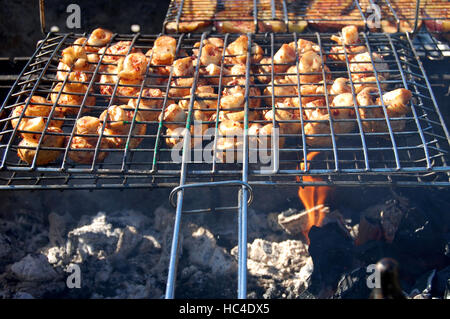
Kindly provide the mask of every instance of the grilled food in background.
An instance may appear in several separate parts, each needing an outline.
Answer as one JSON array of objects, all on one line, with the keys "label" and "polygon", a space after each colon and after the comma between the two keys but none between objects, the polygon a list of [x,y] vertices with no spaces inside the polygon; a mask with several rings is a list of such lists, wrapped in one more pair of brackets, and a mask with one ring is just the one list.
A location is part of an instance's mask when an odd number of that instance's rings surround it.
[{"label": "grilled food in background", "polygon": [[450,41],[450,3],[446,0],[422,0],[421,3],[421,14],[425,25],[429,32],[436,36],[437,38],[445,40]]},{"label": "grilled food in background", "polygon": [[221,11],[215,14],[214,19],[214,23],[216,30],[220,33],[247,33],[264,32],[264,26],[262,22],[255,23],[253,16],[249,13],[237,11],[225,10],[226,11]]},{"label": "grilled food in background", "polygon": [[[307,24],[306,20],[292,12],[286,11],[283,4],[289,4],[295,2],[290,0],[283,1],[279,0],[263,0],[257,1],[256,9],[254,0],[226,0],[221,2],[204,0],[194,1],[184,1],[184,5],[181,8],[181,1],[175,0],[170,4],[164,28],[167,33],[179,33],[201,32],[210,30],[214,23],[215,30],[220,33],[242,33],[269,32],[301,32],[306,28]],[[272,3],[275,5],[272,11]],[[255,19],[259,21],[256,24]]]},{"label": "grilled food in background", "polygon": [[[364,22],[358,8],[353,0],[334,1],[328,0],[312,0],[305,13],[305,15],[308,21],[308,25],[317,29],[322,32],[336,31],[349,24],[354,25],[360,29],[364,28]],[[360,3],[361,9],[365,8],[369,5],[369,0],[362,0]]]},{"label": "grilled food in background", "polygon": [[[204,31],[212,24],[212,20],[216,12],[217,0],[209,0],[207,1],[203,0],[199,1],[191,0],[176,0],[171,2],[168,14],[172,15],[171,21],[167,22],[165,26],[166,32],[171,33],[182,32],[180,33],[200,32]],[[176,21],[178,13],[181,8],[181,14],[179,17],[179,22]],[[181,7],[182,2],[183,6]]]},{"label": "grilled food in background", "polygon": [[[184,6],[180,8],[180,0],[172,1],[168,13],[165,31],[169,33],[182,32],[180,33],[201,32],[211,30],[214,21],[215,32],[224,33],[235,33],[288,32],[303,32],[307,26],[314,30],[318,30],[322,32],[335,32],[347,25],[355,25],[360,31],[365,28],[365,18],[370,31],[392,33],[414,31],[417,0],[392,0],[388,3],[383,1],[356,0],[312,0],[308,1],[278,0],[262,0],[256,1],[256,9],[254,0],[224,0],[220,2],[203,0],[197,1],[187,1]],[[449,8],[448,0],[422,0],[420,4],[417,28],[421,28],[423,21],[431,32],[437,33],[440,38],[447,38],[450,27]],[[380,15],[380,23],[376,24],[378,11]],[[181,10],[178,25],[176,21],[179,11]],[[372,4],[378,6],[373,9]]]},{"label": "grilled food in background", "polygon": [[245,0],[241,1],[236,1],[225,1],[224,6],[224,10],[217,12],[214,18],[216,30],[220,33],[244,33],[267,32],[273,32],[277,33],[286,32],[303,32],[307,26],[307,22],[302,16],[295,13],[287,11],[284,5],[292,3],[294,1],[268,0],[259,0],[255,9],[254,2]]},{"label": "grilled food in background", "polygon": [[[417,2],[414,0],[391,0],[390,3],[392,8],[395,12],[399,20],[400,20],[398,25],[396,21],[395,17],[391,10],[386,3],[381,6],[381,13],[382,17],[381,22],[381,31],[386,33],[405,32],[412,32],[414,29],[416,8]],[[417,28],[420,28],[422,24],[422,17],[420,14],[418,22]],[[426,1],[421,1],[420,8],[423,8]]]},{"label": "grilled food in background", "polygon": [[[97,87],[90,70],[95,63],[83,70],[73,71],[80,57],[84,59],[87,55],[85,48],[91,38],[73,42],[73,48],[64,48],[63,52],[75,53],[69,60],[64,53],[60,61],[69,66],[64,79],[57,69],[55,86],[48,97],[35,95],[13,109],[11,123],[23,139],[18,148],[18,156],[30,165],[33,161],[40,146],[35,164],[44,165],[55,161],[62,152],[58,150],[50,150],[45,147],[65,147],[69,141],[68,158],[75,162],[85,164],[95,162],[103,162],[110,149],[133,149],[139,147],[148,126],[162,122],[166,130],[166,146],[179,147],[184,138],[191,102],[191,147],[200,146],[208,128],[218,125],[217,160],[227,162],[226,151],[231,151],[233,160],[238,158],[242,140],[227,133],[242,133],[248,92],[248,114],[250,138],[256,147],[270,148],[275,127],[280,130],[279,147],[284,147],[285,136],[298,137],[295,142],[300,144],[302,131],[309,146],[331,146],[331,134],[346,134],[356,129],[356,111],[358,111],[366,133],[382,133],[387,136],[390,127],[394,133],[403,130],[406,124],[405,117],[410,110],[411,92],[403,88],[389,87],[389,66],[379,52],[370,53],[359,37],[357,26],[352,25],[343,27],[340,33],[330,37],[336,44],[326,51],[316,43],[304,39],[282,44],[271,58],[257,42],[249,40],[246,35],[239,36],[225,46],[221,38],[211,37],[194,44],[191,51],[177,50],[177,40],[169,36],[160,36],[154,42],[153,47],[145,53],[131,46],[131,42],[121,41],[99,48],[96,53],[101,57],[101,76]],[[327,64],[327,60],[346,61],[352,78],[334,77]],[[96,118],[92,112],[99,109],[93,93],[112,105]],[[70,130],[74,132],[72,139],[60,129],[71,122]],[[109,32],[99,29],[92,33],[108,38]],[[111,94],[120,96],[111,102]],[[101,78],[109,74],[108,83]],[[41,135],[45,130],[45,135],[41,142]],[[168,83],[169,74],[173,80]],[[86,68],[82,60],[79,64]]]}]

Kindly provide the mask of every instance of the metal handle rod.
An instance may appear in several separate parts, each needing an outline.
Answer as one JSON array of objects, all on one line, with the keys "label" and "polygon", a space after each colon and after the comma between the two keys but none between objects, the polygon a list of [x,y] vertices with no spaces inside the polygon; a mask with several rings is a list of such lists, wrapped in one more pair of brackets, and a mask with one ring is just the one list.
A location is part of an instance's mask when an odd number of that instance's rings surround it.
[{"label": "metal handle rod", "polygon": [[[177,11],[176,22],[176,30],[178,34],[179,32],[179,28],[180,18],[183,11],[184,5],[184,0],[181,0],[180,6],[178,12]],[[164,30],[163,31],[164,33]]]},{"label": "metal handle rod", "polygon": [[415,34],[418,30],[419,13],[420,5],[420,0],[416,0],[416,8],[415,13],[414,28],[412,33]]},{"label": "metal handle rod", "polygon": [[[240,207],[238,219],[238,278],[238,299],[245,299],[247,295],[247,199],[248,194],[246,187],[242,186],[240,199]],[[248,33],[247,35],[248,39],[248,45],[246,65],[245,97],[244,110],[244,127],[243,150],[243,156],[242,179],[244,183],[248,183],[248,168],[249,156],[248,152],[249,148],[248,142],[249,108],[249,94],[250,78],[251,68],[250,70],[251,62],[252,34]]]},{"label": "metal handle rod", "polygon": [[259,31],[258,14],[258,10],[257,5],[258,1],[257,0],[253,0],[253,17],[254,21],[255,31],[257,34]]},{"label": "metal handle rod", "polygon": [[228,186],[241,186],[245,188],[250,191],[250,195],[248,199],[247,204],[250,205],[253,200],[253,191],[251,186],[247,183],[240,180],[228,180],[230,181],[207,182],[202,183],[188,184],[180,185],[174,188],[171,192],[169,196],[169,201],[171,205],[175,208],[177,205],[174,201],[175,194],[177,194],[181,191],[187,188],[200,188],[205,187]]},{"label": "metal handle rod", "polygon": [[44,35],[46,33],[45,28],[46,30],[45,15],[45,1],[43,0],[39,0],[39,7],[40,19],[41,31]]},{"label": "metal handle rod", "polygon": [[247,190],[244,186],[240,191],[239,202],[239,207],[238,226],[239,230],[238,245],[238,299],[246,299],[247,293],[247,194],[248,196]]},{"label": "metal handle rod", "polygon": [[[385,0],[386,3],[394,18],[396,22],[397,28],[397,32],[400,32],[400,20],[398,16],[396,11],[394,9],[389,1],[390,0]],[[398,5],[397,8],[398,10]]]},{"label": "metal handle rod", "polygon": [[[184,190],[178,193],[177,204],[173,234],[168,274],[165,299],[174,299],[176,275],[178,259],[179,241],[179,232],[181,227],[182,209]],[[197,63],[195,73],[189,105],[188,115],[186,121],[186,129],[188,133],[184,135],[183,141],[182,162],[180,176],[180,185],[184,185],[186,181],[187,166],[188,160],[188,150],[190,150],[190,134],[189,134],[194,103],[195,90],[197,86],[199,74],[199,69],[200,63]],[[205,37],[207,33],[203,33],[200,40],[199,52],[198,59],[200,60]]]},{"label": "metal handle rod", "polygon": [[181,215],[183,199],[183,190],[178,193],[177,203],[177,207],[175,217],[174,227],[172,239],[172,244],[170,254],[169,268],[167,281],[166,288],[165,299],[174,299],[176,276],[176,272],[178,260],[179,240],[179,233],[181,225]]}]

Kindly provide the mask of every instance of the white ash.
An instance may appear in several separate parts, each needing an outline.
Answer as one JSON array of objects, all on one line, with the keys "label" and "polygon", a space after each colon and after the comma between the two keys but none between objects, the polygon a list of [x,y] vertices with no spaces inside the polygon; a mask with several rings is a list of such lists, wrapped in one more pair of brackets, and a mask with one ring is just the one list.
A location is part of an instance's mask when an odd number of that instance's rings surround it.
[{"label": "white ash", "polygon": [[210,268],[213,275],[225,275],[234,273],[237,269],[237,265],[224,248],[218,246],[213,234],[208,229],[191,224],[188,228],[188,237],[185,233],[185,238],[183,246],[188,252],[188,258],[190,263],[197,266]]},{"label": "white ash", "polygon": [[[313,264],[308,252],[307,245],[298,240],[289,240],[281,242],[271,242],[261,239],[256,239],[250,244],[248,244],[248,273],[254,277],[259,285],[266,289],[265,297],[294,298],[305,292],[309,284],[309,280],[313,270]],[[237,258],[238,246],[232,249],[232,254]],[[278,295],[281,291],[283,295]]]}]

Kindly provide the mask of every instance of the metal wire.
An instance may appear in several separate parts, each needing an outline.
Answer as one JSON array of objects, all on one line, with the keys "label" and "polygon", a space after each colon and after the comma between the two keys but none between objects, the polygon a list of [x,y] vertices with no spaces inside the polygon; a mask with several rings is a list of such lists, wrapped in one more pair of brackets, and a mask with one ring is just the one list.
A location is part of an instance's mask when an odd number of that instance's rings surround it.
[{"label": "metal wire", "polygon": [[[231,76],[224,71],[233,65],[227,64],[228,54],[223,51],[219,76],[204,75],[204,66],[196,66],[194,77],[198,83],[218,79],[218,84],[210,84],[218,95],[214,120],[205,123],[215,129],[212,137],[204,142],[212,141],[212,161],[201,160],[188,160],[193,153],[181,146],[181,161],[173,161],[172,150],[166,143],[165,122],[161,119],[150,121],[138,121],[135,113],[130,121],[129,130],[117,137],[126,140],[143,139],[139,146],[132,148],[128,146],[113,148],[102,146],[106,122],[105,120],[95,149],[72,149],[70,143],[76,135],[74,127],[76,120],[85,115],[98,116],[113,103],[126,104],[127,99],[158,101],[160,107],[150,111],[158,114],[174,101],[188,100],[190,105],[201,98],[196,95],[186,98],[173,98],[165,94],[161,97],[143,97],[142,90],[152,88],[167,92],[177,87],[172,83],[176,77],[170,72],[162,76],[151,67],[146,70],[144,81],[137,84],[99,83],[98,76],[110,74],[97,64],[93,66],[91,80],[82,83],[94,90],[72,94],[80,97],[80,105],[72,106],[76,111],[74,116],[56,117],[56,108],[61,105],[48,101],[51,107],[50,120],[63,120],[63,133],[43,133],[40,142],[48,135],[63,135],[69,142],[60,147],[54,148],[38,144],[36,152],[57,151],[61,154],[56,161],[43,166],[34,162],[29,165],[18,158],[17,151],[26,147],[19,146],[22,134],[27,133],[11,126],[11,120],[16,118],[20,122],[30,118],[23,113],[18,117],[12,118],[12,110],[19,105],[29,106],[28,97],[34,95],[48,98],[51,93],[63,94],[53,90],[58,81],[55,77],[61,52],[83,34],[68,34],[64,35],[51,33],[42,42],[12,88],[1,108],[0,154],[1,158],[0,189],[78,188],[135,187],[166,185],[179,186],[181,176],[185,184],[203,182],[243,179],[245,163],[222,163],[217,160],[219,112],[224,110],[219,103],[223,90],[231,86],[221,82]],[[412,113],[403,118],[375,119],[373,121],[384,121],[388,127],[396,121],[406,121],[405,129],[399,132],[390,129],[385,132],[363,132],[362,125],[365,120],[359,117],[360,106],[348,106],[355,109],[355,119],[328,119],[330,132],[313,136],[306,135],[303,127],[312,120],[267,120],[262,117],[256,118],[250,115],[276,110],[275,101],[281,97],[274,91],[283,87],[295,87],[297,93],[283,97],[304,97],[299,92],[306,83],[289,84],[271,83],[272,93],[263,93],[268,84],[259,82],[256,69],[264,64],[249,62],[246,80],[246,102],[260,100],[260,107],[249,106],[245,111],[247,128],[253,124],[293,125],[300,121],[301,134],[279,134],[286,142],[276,153],[273,145],[268,147],[271,161],[278,162],[270,169],[262,169],[262,162],[249,162],[246,174],[250,185],[288,185],[305,183],[302,179],[296,181],[297,176],[308,175],[322,176],[328,184],[344,186],[394,184],[412,186],[449,184],[448,168],[449,137],[417,52],[404,34],[391,35],[371,33],[362,36],[368,50],[382,55],[389,70],[380,70],[377,62],[371,61],[376,73],[390,74],[387,80],[375,82],[379,89],[386,84],[390,90],[401,87],[409,89],[413,94],[411,105]],[[320,44],[322,59],[321,79],[325,79],[329,76],[350,78],[352,88],[359,83],[352,79],[351,61],[346,51],[337,54],[331,49],[337,44],[331,40],[331,34],[320,33],[299,35],[293,34],[252,35],[249,39],[250,45],[257,44],[262,48],[265,57],[273,57],[283,43],[296,42],[300,38]],[[132,41],[129,50],[147,51],[152,48],[157,36],[137,34],[133,35],[115,34],[107,47],[119,41]],[[195,43],[209,36],[205,33],[201,35],[174,35],[177,42],[177,58],[191,54]],[[72,153],[94,152],[93,160],[85,164],[75,163],[68,154]],[[354,122],[356,130],[343,134],[333,132],[333,123]],[[264,75],[272,79],[292,75],[300,79],[304,74],[299,71],[299,61],[292,63],[297,69],[294,74],[270,72]],[[327,146],[307,145],[310,137],[329,137],[334,142]],[[135,89],[137,93],[134,97],[121,96],[118,89],[126,86]],[[226,47],[239,36],[226,34],[214,36],[224,39]],[[112,86],[111,95],[99,94],[98,85]],[[317,150],[321,154],[306,166],[306,155]],[[135,135],[132,128],[146,124],[146,133]],[[192,112],[186,123],[178,123],[180,127],[190,128]],[[94,105],[87,105],[86,101],[93,96],[97,99]],[[325,93],[327,111],[332,98]],[[98,154],[109,153],[102,163]],[[330,59],[332,55],[341,55],[341,60]],[[306,105],[300,105],[299,112],[303,114]],[[253,90],[258,90],[261,96],[253,96]],[[99,55],[101,61],[110,54]],[[71,84],[67,78],[64,85]],[[303,167],[298,166],[300,161],[304,163]],[[245,130],[244,141],[248,138]]]},{"label": "metal wire", "polygon": [[440,40],[435,37],[439,35],[434,32],[429,32],[423,28],[417,33],[413,40],[413,44],[418,56],[426,58],[432,60],[442,60],[450,58],[450,47],[448,43],[444,39]]}]

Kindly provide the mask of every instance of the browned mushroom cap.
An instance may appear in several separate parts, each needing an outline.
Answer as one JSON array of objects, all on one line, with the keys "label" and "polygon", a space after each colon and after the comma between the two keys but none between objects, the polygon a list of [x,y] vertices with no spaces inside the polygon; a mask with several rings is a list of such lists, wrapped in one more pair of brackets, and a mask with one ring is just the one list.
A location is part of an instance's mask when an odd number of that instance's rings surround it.
[{"label": "browned mushroom cap", "polygon": [[152,57],[151,64],[156,65],[171,65],[174,61],[176,55],[176,51],[177,41],[173,37],[167,36],[159,36],[155,41],[152,50]]},{"label": "browned mushroom cap", "polygon": [[379,119],[384,117],[382,108],[372,107],[378,104],[377,100],[379,96],[379,90],[375,87],[367,87],[362,90],[357,96],[357,101],[359,106],[358,110],[361,117],[364,132],[386,132],[387,127],[386,124],[381,121],[371,120],[369,119]]},{"label": "browned mushroom cap", "polygon": [[[204,135],[208,127],[207,123],[208,118],[204,112],[200,110],[194,110],[192,114],[191,123],[189,132],[190,144],[192,148],[200,146],[202,144]],[[166,133],[166,144],[170,147],[174,147],[181,148],[183,145],[183,140],[186,136],[186,129],[183,124],[169,124],[171,125],[164,124],[167,128]],[[187,115],[180,112],[181,107],[175,104],[172,111],[170,110],[165,119],[172,117],[182,117],[187,118]]]},{"label": "browned mushroom cap", "polygon": [[297,112],[292,109],[285,109],[292,107],[288,104],[282,103],[277,103],[275,110],[269,110],[263,115],[267,121],[273,121],[274,117],[275,120],[284,133],[289,134],[299,134],[301,131],[301,122]]},{"label": "browned mushroom cap", "polygon": [[[136,106],[141,115],[144,121],[157,121],[164,103],[164,98],[165,94],[159,89],[149,88],[145,88],[142,92],[138,107],[137,107],[138,101],[138,96],[129,99],[128,105],[136,110]],[[168,100],[167,104],[172,103],[174,101]]]},{"label": "browned mushroom cap", "polygon": [[[193,110],[201,110],[201,112],[205,114],[206,117],[210,117],[216,111],[218,100],[218,95],[214,93],[197,93],[194,98],[193,105]],[[189,110],[191,100],[191,96],[187,96],[182,100],[180,100],[178,104],[182,108],[187,111]]]},{"label": "browned mushroom cap", "polygon": [[378,82],[376,77],[372,76],[355,79],[353,79],[353,82],[356,94],[360,93],[364,88],[369,87],[378,88],[377,83],[379,83],[382,91],[386,90],[388,85],[386,82],[386,80],[383,76],[379,75],[378,76]]},{"label": "browned mushroom cap", "polygon": [[[106,121],[105,127],[103,133],[106,138],[112,147],[119,148],[126,147],[135,148],[142,142],[142,138],[134,137],[136,136],[145,134],[146,128],[146,124],[140,124],[143,120],[140,112],[137,112],[132,108],[126,105],[112,105],[100,115],[99,119],[103,122]],[[130,127],[134,117],[135,115],[135,120],[133,128]],[[131,136],[130,141],[128,146],[126,145],[129,135]],[[99,134],[103,127],[104,126],[99,126]]]},{"label": "browned mushroom cap", "polygon": [[[53,89],[53,93],[50,95],[52,103],[59,105],[61,110],[63,114],[72,115],[77,115],[84,99],[85,95],[87,94],[88,86],[84,84],[72,84],[66,83],[63,88],[63,83],[58,83]],[[95,105],[96,97],[89,94],[92,92],[89,92],[84,104],[86,106],[91,106]],[[83,111],[86,111],[86,108],[83,108]],[[59,92],[61,93],[58,99]]]},{"label": "browned mushroom cap", "polygon": [[234,163],[242,161],[242,150],[244,129],[242,124],[238,122],[230,120],[225,120],[220,123],[218,128],[219,132],[219,136],[217,142],[217,151],[215,156],[220,162],[227,163]]},{"label": "browned mushroom cap", "polygon": [[96,134],[98,133],[98,129],[101,124],[101,122],[99,118],[91,116],[83,116],[76,121],[76,128],[75,133],[81,135]]},{"label": "browned mushroom cap", "polygon": [[131,43],[131,41],[120,41],[108,47],[104,47],[98,50],[99,57],[103,55],[102,62],[102,64],[107,64],[111,63],[113,64],[117,64],[118,60],[121,58],[125,57],[128,53],[132,53],[141,51],[141,50],[134,47],[130,49]]},{"label": "browned mushroom cap", "polygon": [[[78,119],[76,123],[75,133],[82,136],[74,136],[71,142],[70,149],[68,153],[69,158],[75,162],[85,164],[90,164],[94,161],[95,149],[97,146],[99,136],[98,135],[102,125],[100,119],[92,116],[85,116]],[[107,156],[108,152],[104,151],[105,149],[109,148],[109,138],[103,137],[100,143],[99,149],[97,153],[97,162],[102,162]],[[92,149],[90,150],[84,150],[86,149]]]},{"label": "browned mushroom cap", "polygon": [[[71,143],[69,152],[68,153],[68,157],[73,161],[82,164],[92,164],[94,160],[95,150],[97,146],[98,138],[90,138],[79,136],[74,136]],[[96,162],[103,162],[108,154],[105,150],[109,148],[109,142],[106,138],[102,138],[99,148],[97,152]]]},{"label": "browned mushroom cap", "polygon": [[383,56],[375,52],[371,53],[367,52],[356,54],[350,62],[349,68],[351,72],[352,79],[356,81],[361,78],[367,77],[371,77],[375,76],[375,70],[377,74],[387,79],[389,76],[389,66],[384,60]]},{"label": "browned mushroom cap", "polygon": [[159,118],[159,121],[163,121],[164,126],[172,130],[174,130],[178,127],[183,126],[187,119],[187,116],[185,111],[182,107],[177,104],[170,104],[165,110],[163,114],[162,112]]},{"label": "browned mushroom cap", "polygon": [[[98,28],[94,30],[93,30],[87,41],[87,45],[91,46],[95,46],[99,47],[100,46],[104,46],[109,43],[113,35],[111,31],[102,28]],[[88,47],[91,48],[93,47]]]},{"label": "browned mushroom cap", "polygon": [[[219,121],[230,120],[239,122],[243,123],[243,122],[245,118],[245,111],[238,111],[232,112],[224,111],[220,111],[218,114],[219,120],[218,118]],[[260,118],[260,111],[250,110],[248,112],[248,118],[249,122],[257,120]],[[217,118],[217,113],[213,113],[210,118],[209,120],[215,122]]]},{"label": "browned mushroom cap", "polygon": [[259,148],[266,148],[269,150],[268,154],[271,154],[271,151],[274,150],[279,149],[283,147],[285,142],[285,138],[281,135],[286,133],[279,127],[274,127],[272,123],[268,123],[262,127],[259,131]]},{"label": "browned mushroom cap", "polygon": [[[52,109],[52,102],[40,96],[34,96],[27,98],[27,101],[20,105],[14,108],[11,114],[11,124],[14,129],[19,122],[19,118],[22,114],[25,109],[26,102],[30,101],[26,110],[24,116],[20,121],[20,126],[27,125],[26,121],[27,122],[33,117],[43,117],[45,122],[49,120],[48,118]],[[51,122],[48,126],[61,127],[65,121],[61,120],[55,120],[52,118],[63,118],[64,116],[60,107],[56,107],[53,113]],[[18,128],[23,131],[23,126],[22,128]]]},{"label": "browned mushroom cap", "polygon": [[[364,119],[363,124],[363,128],[365,132],[388,132],[388,128],[385,115],[381,105],[382,105],[378,89],[373,87],[366,87],[357,95],[357,99],[359,106],[359,112],[362,119]],[[403,118],[409,113],[410,109],[408,104],[412,96],[411,92],[408,89],[400,88],[386,93],[382,95],[382,99],[385,106],[391,127],[394,132],[402,131],[406,125],[406,121],[401,119],[393,119],[396,118]],[[381,107],[373,107],[378,105]]]},{"label": "browned mushroom cap", "polygon": [[285,79],[277,79],[268,84],[264,91],[265,98],[264,99],[266,105],[272,105],[272,93],[274,98],[274,103],[283,102],[287,99],[297,96],[296,86],[289,81]]},{"label": "browned mushroom cap", "polygon": [[18,127],[18,130],[22,131],[26,131],[20,133],[23,138],[30,141],[38,142],[45,127],[45,122],[43,117],[34,117],[21,122]]},{"label": "browned mushroom cap", "polygon": [[[247,54],[249,49],[248,46],[248,38],[246,35],[242,35],[227,46],[226,50],[226,54],[230,56],[227,60],[228,60],[232,63],[240,63],[245,64],[247,60]],[[263,51],[261,47],[256,43],[252,43],[251,52],[251,63],[258,63],[263,57]]]},{"label": "browned mushroom cap", "polygon": [[[65,138],[63,135],[52,135],[46,133],[64,133],[61,129],[57,127],[49,127],[46,132],[41,144],[36,160],[36,165],[45,165],[55,161],[62,152],[59,150],[50,150],[42,149],[43,147],[56,148],[60,148],[63,146]],[[39,144],[37,141],[27,139],[23,139],[19,144],[17,153],[20,158],[28,164],[32,164],[37,152],[37,148]],[[32,147],[30,148],[22,148],[24,147]]]}]

